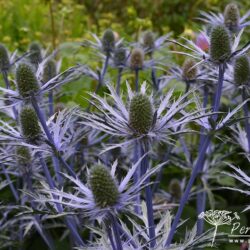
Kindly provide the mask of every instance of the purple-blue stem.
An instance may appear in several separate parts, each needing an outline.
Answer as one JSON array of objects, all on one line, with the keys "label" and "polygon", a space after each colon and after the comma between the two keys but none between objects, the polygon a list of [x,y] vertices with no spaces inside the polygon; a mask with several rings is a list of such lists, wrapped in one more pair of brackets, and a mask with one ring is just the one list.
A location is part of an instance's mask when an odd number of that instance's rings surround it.
[{"label": "purple-blue stem", "polygon": [[[45,242],[51,250],[55,249],[54,242],[50,234],[47,233],[44,229],[40,219],[39,215],[35,215],[35,219],[39,227],[37,228],[39,233]],[[27,187],[28,191],[32,192],[34,191],[33,189],[32,182],[30,176],[30,174],[29,173],[24,176],[24,180],[26,180]],[[36,207],[34,202],[31,198],[30,202],[33,209]]]},{"label": "purple-blue stem", "polygon": [[151,61],[152,59],[152,65],[153,63],[152,67],[151,76],[153,85],[156,91],[158,91],[158,80],[156,75],[156,71],[154,67],[154,65],[153,52],[151,52],[150,57]]},{"label": "purple-blue stem", "polygon": [[52,116],[54,113],[54,105],[53,94],[53,90],[49,91],[48,97],[49,105],[49,116]]},{"label": "purple-blue stem", "polygon": [[[243,109],[245,120],[245,129],[247,137],[248,145],[248,153],[250,153],[250,131],[249,116],[248,103],[245,103],[243,107]],[[245,102],[243,101],[247,100],[247,96],[245,92],[245,90],[243,87],[242,92],[242,101]]]},{"label": "purple-blue stem", "polygon": [[[8,77],[8,72],[4,70],[3,72],[2,70],[2,75],[7,89],[10,89],[10,85]],[[12,106],[13,113],[15,117],[16,122],[18,119],[18,114],[15,106]]]},{"label": "purple-blue stem", "polygon": [[[178,224],[180,220],[181,215],[185,205],[189,197],[190,192],[194,182],[199,172],[202,171],[205,157],[208,148],[211,140],[209,133],[204,138],[203,144],[199,153],[198,158],[194,167],[190,178],[183,195],[181,199],[180,204],[175,217],[169,233],[168,238],[166,243],[166,247],[169,247],[172,241]],[[222,91],[224,76],[225,68],[224,64],[220,64],[219,67],[219,76],[218,81],[217,88],[214,101],[213,104],[213,112],[218,112]],[[214,114],[212,115],[212,119],[215,123],[219,114]]]},{"label": "purple-blue stem", "polygon": [[[66,217],[65,222],[65,223],[70,231],[71,234],[76,244],[80,246],[83,246],[84,244],[80,236],[77,231],[76,227],[74,223],[70,218]],[[43,157],[42,156],[41,152],[38,152],[37,155],[39,159],[41,165],[46,178],[49,186],[52,190],[56,188],[53,178],[52,178],[46,163]],[[63,208],[62,208],[61,204],[57,203],[55,205],[58,212],[61,213],[63,212]]]},{"label": "purple-blue stem", "polygon": [[[138,194],[137,196],[136,194],[135,200],[135,204],[134,208],[135,212],[137,215],[141,214],[140,204],[141,204],[140,194]],[[138,142],[135,142],[134,149],[133,163],[136,164],[136,162],[137,162],[139,158],[138,149]],[[138,181],[141,175],[140,172],[140,168],[137,168],[137,169],[133,176],[133,180],[135,184],[135,186]]]},{"label": "purple-blue stem", "polygon": [[[205,210],[206,203],[206,199],[207,195],[206,196],[206,191],[202,191],[197,194],[197,215],[198,215]],[[203,107],[204,109],[207,107],[208,103],[208,94],[209,94],[207,86],[204,86],[203,99]],[[199,219],[197,222],[197,235],[199,235],[203,233],[204,224],[204,220],[203,219]],[[200,134],[199,152],[200,152],[201,148],[203,144],[205,128],[201,127]],[[198,188],[198,190],[203,187],[199,186]]]},{"label": "purple-blue stem", "polygon": [[107,225],[107,230],[106,228],[107,232],[112,248],[112,250],[116,250],[116,248],[113,237],[111,228],[108,226]]},{"label": "purple-blue stem", "polygon": [[135,88],[137,94],[139,91],[139,69],[135,69]]},{"label": "purple-blue stem", "polygon": [[[55,151],[54,155],[65,167],[72,177],[76,178],[76,175],[74,171],[73,170],[60,155],[60,153],[56,151],[56,147],[52,136],[46,123],[46,121],[43,113],[39,107],[39,106],[35,97],[36,96],[32,96],[31,98],[31,102],[34,109],[42,126],[45,133],[50,143],[53,147],[52,149]],[[55,165],[55,170],[57,175],[59,173],[60,169],[58,165]],[[58,161],[55,162],[58,163]]]},{"label": "purple-blue stem", "polygon": [[[150,185],[149,187],[150,179],[151,178],[147,178],[145,181],[145,186],[146,184],[145,191],[145,195],[147,211],[148,226],[150,227],[148,228],[149,232],[150,246],[153,249],[156,244],[155,226],[154,223],[153,205],[152,198],[152,191]],[[147,171],[149,167],[149,159],[147,154],[142,160],[141,163],[141,176],[143,176]],[[141,156],[144,156],[149,150],[149,146],[147,141],[145,141],[144,145],[141,145]]]},{"label": "purple-blue stem", "polygon": [[3,172],[7,181],[8,181],[10,188],[11,191],[16,201],[17,203],[19,199],[19,197],[18,193],[11,180],[8,173],[6,171],[4,164],[2,166]]},{"label": "purple-blue stem", "polygon": [[119,231],[118,222],[116,216],[115,218],[113,214],[109,214],[111,215],[109,216],[113,231],[114,237],[116,244],[116,250],[123,250],[122,244]]},{"label": "purple-blue stem", "polygon": [[116,92],[119,97],[120,95],[120,87],[122,74],[123,68],[121,67],[119,67],[118,70],[117,80],[116,85]]}]

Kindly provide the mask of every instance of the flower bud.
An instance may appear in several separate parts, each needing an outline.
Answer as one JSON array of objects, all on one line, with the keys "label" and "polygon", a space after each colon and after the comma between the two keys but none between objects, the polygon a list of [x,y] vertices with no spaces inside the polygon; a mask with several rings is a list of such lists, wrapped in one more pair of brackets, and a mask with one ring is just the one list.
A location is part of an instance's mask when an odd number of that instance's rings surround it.
[{"label": "flower bud", "polygon": [[43,74],[43,82],[45,83],[52,79],[52,78],[56,76],[57,72],[56,67],[56,62],[54,60],[50,60],[48,61],[47,61],[44,67]]},{"label": "flower bud", "polygon": [[0,44],[0,71],[7,71],[9,69],[10,65],[9,57],[6,47],[2,44]]},{"label": "flower bud", "polygon": [[33,144],[36,144],[37,140],[40,138],[41,134],[41,129],[39,125],[38,118],[33,108],[28,106],[26,106],[22,108],[20,114],[20,123],[22,135],[27,139],[27,141]]},{"label": "flower bud", "polygon": [[32,159],[29,148],[24,146],[18,146],[16,150],[16,154],[18,158],[17,159],[17,163],[22,166],[26,166],[30,164],[31,162],[31,157]]},{"label": "flower bud", "polygon": [[115,37],[113,31],[111,29],[107,29],[104,33],[102,39],[102,47],[104,52],[108,54],[114,50],[115,44]]},{"label": "flower bud", "polygon": [[143,68],[144,56],[144,51],[140,48],[134,48],[131,53],[130,60],[130,66],[132,70],[136,70],[141,69]]},{"label": "flower bud", "polygon": [[238,57],[235,62],[234,67],[234,82],[239,85],[241,85],[248,84],[250,81],[250,63],[248,57],[243,55],[243,56]]},{"label": "flower bud", "polygon": [[32,93],[38,92],[40,89],[37,79],[32,69],[29,65],[25,64],[20,64],[17,69],[16,72],[16,77],[17,87],[20,95],[25,98],[26,97],[27,97]]},{"label": "flower bud", "polygon": [[121,44],[119,47],[114,50],[114,55],[113,57],[115,66],[117,67],[121,66],[125,66],[126,64],[127,57],[126,50]]},{"label": "flower bud", "polygon": [[154,37],[154,34],[150,31],[149,31],[145,33],[143,39],[143,46],[144,48],[150,50],[151,52],[154,48],[155,46],[154,39],[155,41]]},{"label": "flower bud", "polygon": [[238,7],[235,3],[230,3],[225,7],[224,14],[224,23],[227,28],[232,32],[237,32],[238,30],[240,19],[240,15]]},{"label": "flower bud", "polygon": [[182,191],[181,187],[180,182],[178,179],[174,179],[172,180],[171,181],[169,185],[169,190],[170,194],[174,197],[174,199],[178,201],[178,199],[179,201],[182,195]]},{"label": "flower bud", "polygon": [[139,134],[147,134],[149,131],[152,125],[153,119],[153,108],[149,98],[146,95],[142,94],[136,94],[132,99],[130,103],[129,112],[129,125]]},{"label": "flower bud", "polygon": [[105,167],[101,165],[95,165],[91,170],[89,178],[89,184],[93,194],[95,202],[99,208],[108,208],[113,206],[117,204],[119,200],[119,192],[117,186],[108,169]]},{"label": "flower bud", "polygon": [[185,60],[185,61],[183,65],[182,72],[183,79],[187,80],[188,81],[195,80],[197,76],[197,67],[195,67],[193,66],[197,63],[192,59],[189,59]]},{"label": "flower bud", "polygon": [[210,56],[212,61],[216,63],[221,63],[225,62],[228,57],[230,56],[231,52],[231,46],[229,33],[227,29],[223,26],[220,25],[216,26],[212,29],[210,37]]},{"label": "flower bud", "polygon": [[34,42],[30,44],[29,48],[30,56],[29,54],[29,59],[31,64],[36,66],[37,67],[38,65],[42,60],[41,48],[39,44],[36,42]]}]

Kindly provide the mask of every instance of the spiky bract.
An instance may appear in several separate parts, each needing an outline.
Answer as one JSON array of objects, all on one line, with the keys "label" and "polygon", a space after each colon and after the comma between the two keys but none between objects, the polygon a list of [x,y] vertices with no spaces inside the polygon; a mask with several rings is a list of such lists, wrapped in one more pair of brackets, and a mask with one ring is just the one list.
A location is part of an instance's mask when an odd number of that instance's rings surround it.
[{"label": "spiky bract", "polygon": [[149,131],[152,125],[153,119],[153,108],[149,98],[146,95],[142,94],[136,94],[132,99],[130,103],[129,112],[129,125],[134,129],[136,133],[141,134],[147,134]]},{"label": "spiky bract", "polygon": [[235,62],[234,69],[234,82],[239,85],[241,85],[248,84],[250,81],[250,64],[249,60],[247,56],[243,55],[243,56],[238,57]]},{"label": "spiky bract", "polygon": [[119,192],[117,186],[108,169],[102,165],[95,165],[91,170],[89,178],[89,182],[90,188],[92,191],[96,205],[100,207],[101,208],[106,208],[111,207],[117,204],[119,200]]},{"label": "spiky bract", "polygon": [[216,26],[212,29],[210,37],[210,56],[212,61],[216,63],[222,63],[226,61],[231,54],[231,49],[230,36],[228,31],[224,26],[220,25],[219,25],[217,26]]},{"label": "spiky bract", "polygon": [[40,87],[38,83],[37,79],[31,67],[27,64],[20,64],[17,69],[16,74],[16,79],[18,91],[21,96],[25,98],[26,97],[30,96],[31,93],[37,93],[35,92],[39,91]]}]

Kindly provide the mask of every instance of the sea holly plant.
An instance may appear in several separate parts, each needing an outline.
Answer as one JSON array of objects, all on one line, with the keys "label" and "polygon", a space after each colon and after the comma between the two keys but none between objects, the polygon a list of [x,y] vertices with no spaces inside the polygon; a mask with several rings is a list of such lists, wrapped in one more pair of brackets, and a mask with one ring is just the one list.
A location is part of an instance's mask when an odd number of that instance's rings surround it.
[{"label": "sea holly plant", "polygon": [[[57,249],[61,245],[68,249],[136,250],[142,249],[155,250],[195,250],[219,244],[217,228],[238,219],[237,211],[228,212],[234,201],[229,192],[238,191],[248,195],[249,191],[236,186],[234,179],[249,187],[249,152],[250,148],[249,97],[250,66],[248,53],[250,44],[241,42],[247,40],[249,25],[249,12],[242,17],[237,5],[231,2],[225,7],[224,14],[202,13],[202,19],[207,26],[193,31],[192,40],[182,37],[173,39],[171,33],[159,34],[146,30],[137,31],[136,36],[127,37],[122,31],[117,32],[115,23],[91,37],[95,39],[73,44],[85,50],[79,49],[70,60],[76,60],[73,66],[65,68],[68,58],[59,59],[64,45],[55,51],[45,50],[40,42],[32,42],[23,55],[16,51],[11,55],[6,48],[12,45],[0,45],[0,68],[2,76],[0,80],[0,188],[1,195],[0,208],[0,249],[28,249],[27,245],[39,238],[43,249]],[[211,223],[216,230],[204,231],[204,221]],[[237,200],[237,204],[245,204],[243,195]],[[229,186],[225,194],[223,190],[224,186]],[[78,98],[82,95],[85,101]]]}]

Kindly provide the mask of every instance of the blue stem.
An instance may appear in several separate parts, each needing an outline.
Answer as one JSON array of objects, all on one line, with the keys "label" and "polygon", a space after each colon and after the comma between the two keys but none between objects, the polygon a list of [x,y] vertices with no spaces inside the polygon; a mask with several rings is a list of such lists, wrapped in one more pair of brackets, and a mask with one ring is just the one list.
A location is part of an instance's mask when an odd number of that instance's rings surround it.
[{"label": "blue stem", "polygon": [[43,113],[39,107],[39,106],[35,97],[34,96],[31,98],[31,102],[36,113],[40,122],[47,137],[49,141],[53,147],[51,148],[54,150],[55,154],[54,156],[63,164],[69,173],[72,177],[76,178],[76,175],[74,171],[73,170],[60,155],[56,148],[53,137],[52,136],[46,123],[46,121]]},{"label": "blue stem", "polygon": [[135,88],[137,94],[139,91],[139,69],[135,69]]},{"label": "blue stem", "polygon": [[[248,145],[248,153],[250,153],[250,131],[249,116],[248,103],[245,103],[243,107],[243,109],[245,120],[245,130],[247,135]],[[242,89],[242,99],[244,102],[247,98],[245,91],[245,89]]]},{"label": "blue stem", "polygon": [[150,57],[152,61],[152,65],[153,63],[152,67],[151,76],[153,85],[156,90],[158,90],[158,80],[156,74],[156,69],[155,71],[154,65],[153,52],[152,54],[151,52]]},{"label": "blue stem", "polygon": [[[135,204],[134,209],[136,214],[141,214],[140,204],[141,204],[140,194],[138,194],[137,196],[136,194],[135,200]],[[135,141],[134,150],[133,163],[136,164],[136,162],[137,162],[139,158],[138,151],[138,143],[136,142]],[[134,173],[133,180],[135,184],[135,186],[138,181],[141,175],[140,172],[140,168],[137,168],[136,172]]]},{"label": "blue stem", "polygon": [[116,88],[116,92],[119,97],[120,95],[120,87],[122,74],[123,68],[119,68],[118,71],[117,79]]},{"label": "blue stem", "polygon": [[102,70],[101,77],[101,84],[103,84],[103,81],[108,67],[109,57],[110,59],[110,54],[109,52],[106,56],[105,62]]},{"label": "blue stem", "polygon": [[[74,221],[70,218],[68,216],[65,220],[65,223],[70,231],[71,234],[76,244],[80,246],[83,246],[84,244],[80,236],[77,231]],[[40,163],[42,167],[46,178],[49,185],[50,189],[55,189],[56,187],[53,179],[52,178],[46,163],[43,157],[42,156],[41,152],[38,152],[37,155],[39,159]],[[55,205],[58,212],[61,213],[63,212],[63,208],[62,208],[61,204],[57,203]]]},{"label": "blue stem", "polygon": [[[156,237],[155,232],[154,217],[153,210],[152,193],[151,188],[148,184],[150,183],[150,178],[147,178],[145,181],[145,185],[146,185],[145,189],[145,193],[147,212],[148,223],[149,229],[150,247],[153,248],[156,244]],[[147,154],[143,159],[141,163],[141,176],[142,176],[147,172],[149,165],[149,160]],[[145,142],[144,147],[145,147],[144,149],[142,144],[141,146],[141,156],[142,156],[149,151],[149,147],[148,142]]]},{"label": "blue stem", "polygon": [[107,232],[111,245],[113,250],[116,250],[116,248],[113,237],[111,228],[109,227],[107,227]]},{"label": "blue stem", "polygon": [[10,189],[16,201],[17,203],[19,199],[19,197],[18,193],[11,180],[8,173],[7,173],[4,165],[3,163],[2,168],[6,179],[9,183]]},{"label": "blue stem", "polygon": [[116,240],[116,250],[123,250],[121,239],[120,237],[118,223],[117,218],[116,218],[111,214],[110,213],[110,218],[113,231],[115,242]]},{"label": "blue stem", "polygon": [[52,89],[49,93],[48,99],[49,101],[49,116],[52,116],[54,113],[54,104],[53,97],[53,93]]},{"label": "blue stem", "polygon": [[[8,77],[8,72],[6,71],[2,71],[2,75],[7,89],[10,89],[10,85]],[[18,119],[18,114],[15,106],[12,106],[13,113],[15,117],[16,122]]]},{"label": "blue stem", "polygon": [[[206,199],[207,195],[205,191],[204,191],[197,193],[197,215],[198,215],[205,210],[206,204]],[[202,234],[204,226],[204,221],[203,219],[199,219],[197,222],[197,235],[198,235]],[[206,86],[204,86],[203,101],[203,108],[206,108],[208,103],[208,90]],[[200,136],[199,151],[199,153],[203,144],[204,138],[204,134],[205,130],[204,127],[201,127]],[[202,188],[200,185],[197,189],[199,189],[198,190]]]},{"label": "blue stem", "polygon": [[[40,227],[38,231],[41,236],[46,244],[48,245],[49,249],[53,250],[54,248],[55,250],[54,242],[50,234],[47,233],[44,229],[40,219],[39,215],[36,215],[34,216],[37,223]],[[24,179],[26,180],[27,187],[28,191],[33,192],[34,192],[31,179],[30,176],[29,172],[28,174],[26,174]],[[30,203],[31,203],[31,207],[35,209],[35,207],[36,207],[34,202],[31,198]]]},{"label": "blue stem", "polygon": [[[172,241],[174,235],[181,216],[182,212],[187,201],[192,187],[195,180],[199,172],[203,170],[204,161],[207,149],[208,149],[210,142],[210,136],[208,133],[204,138],[203,144],[199,153],[198,158],[194,167],[190,178],[184,193],[181,199],[180,204],[175,217],[169,233],[168,238],[166,243],[166,247],[169,247]],[[219,76],[218,81],[217,88],[213,105],[213,111],[218,113],[220,101],[222,93],[223,82],[224,78],[224,73],[225,69],[224,64],[220,64],[219,67]],[[216,114],[212,115],[212,119],[215,123],[219,114]]]}]

